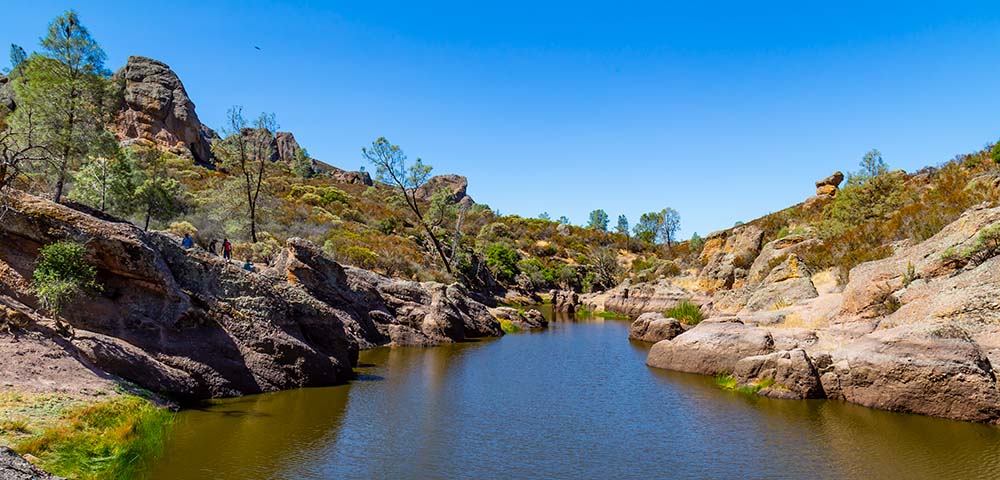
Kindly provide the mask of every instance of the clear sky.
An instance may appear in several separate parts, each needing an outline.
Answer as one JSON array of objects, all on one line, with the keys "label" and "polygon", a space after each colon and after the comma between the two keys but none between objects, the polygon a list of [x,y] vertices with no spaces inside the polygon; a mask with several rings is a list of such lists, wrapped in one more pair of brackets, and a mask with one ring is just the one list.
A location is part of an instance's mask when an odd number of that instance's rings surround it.
[{"label": "clear sky", "polygon": [[72,7],[108,53],[108,67],[115,70],[133,53],[166,61],[181,76],[204,124],[220,127],[228,107],[240,103],[248,112],[271,111],[314,157],[347,169],[361,166],[360,148],[381,135],[435,167],[435,173],[458,173],[470,178],[469,194],[503,213],[567,215],[575,223],[584,223],[589,210],[603,208],[614,218],[625,212],[633,222],[640,213],[670,206],[681,212],[684,237],[727,227],[799,202],[813,193],[813,182],[836,170],[854,170],[865,151],[879,147],[891,167],[915,170],[979,148],[1000,136],[1000,3],[985,2],[666,2],[509,1],[505,2],[261,1],[4,1],[0,43],[16,42],[33,51],[51,18]]}]

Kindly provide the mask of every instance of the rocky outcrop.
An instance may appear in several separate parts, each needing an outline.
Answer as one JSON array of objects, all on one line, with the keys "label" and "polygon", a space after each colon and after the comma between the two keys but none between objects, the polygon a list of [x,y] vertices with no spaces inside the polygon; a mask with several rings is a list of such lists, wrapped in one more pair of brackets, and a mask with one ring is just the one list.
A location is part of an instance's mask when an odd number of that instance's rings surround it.
[{"label": "rocky outcrop", "polygon": [[499,307],[490,309],[491,312],[496,318],[508,321],[521,330],[534,330],[546,328],[548,326],[548,322],[542,313],[536,309],[524,310],[520,310],[509,307]]},{"label": "rocky outcrop", "polygon": [[770,354],[751,356],[739,360],[734,367],[733,376],[740,386],[756,389],[759,395],[776,398],[793,399],[824,398],[825,396],[818,373],[807,353],[800,349],[778,351]]},{"label": "rocky outcrop", "polygon": [[458,175],[447,174],[435,176],[430,178],[413,193],[418,200],[425,201],[430,201],[434,194],[441,190],[446,191],[450,202],[462,205],[470,205],[474,204],[473,200],[468,196],[466,192],[468,184],[466,177]]},{"label": "rocky outcrop", "polygon": [[996,422],[1000,417],[1000,397],[992,364],[967,332],[957,325],[939,322],[930,324],[905,325],[875,332],[861,337],[833,353],[833,369],[823,377],[823,385],[828,387],[832,397],[875,408],[981,422]]},{"label": "rocky outcrop", "polygon": [[36,467],[11,449],[5,446],[0,446],[0,479],[7,480],[62,480],[61,477],[54,476]]},{"label": "rocky outcrop", "polygon": [[118,114],[114,129],[119,139],[126,142],[140,140],[149,141],[172,152],[193,158],[196,162],[207,165],[214,163],[210,142],[195,111],[195,107],[178,76],[163,62],[140,56],[131,56],[125,65],[115,73],[114,79],[122,84],[124,103]]},{"label": "rocky outcrop", "polygon": [[275,150],[277,154],[277,160],[288,164],[292,164],[300,147],[294,136],[291,132],[277,132],[275,135]]},{"label": "rocky outcrop", "polygon": [[777,310],[793,304],[798,301],[817,297],[818,293],[811,279],[812,272],[801,261],[797,255],[791,254],[774,267],[761,283],[752,290],[743,311],[752,312],[766,310]]},{"label": "rocky outcrop", "polygon": [[8,77],[7,77],[0,73],[0,120],[8,114],[16,109],[16,103],[13,90],[12,85]]},{"label": "rocky outcrop", "polygon": [[666,340],[670,340],[684,332],[684,328],[679,321],[673,318],[668,318],[659,313],[644,313],[637,318],[630,326],[629,331],[629,338],[633,340],[654,343]]},{"label": "rocky outcrop", "polygon": [[773,351],[774,341],[770,333],[766,329],[750,326],[735,318],[717,318],[705,320],[684,333],[672,339],[658,342],[651,349],[647,357],[647,365],[658,368],[711,375],[732,372],[739,360],[750,356],[767,354]]},{"label": "rocky outcrop", "polygon": [[668,280],[659,280],[652,282],[633,284],[626,280],[622,284],[604,292],[582,296],[580,301],[590,309],[614,312],[630,316],[634,316],[649,312],[662,312],[675,306],[684,301],[689,301],[700,306],[708,301],[705,296],[678,286]]},{"label": "rocky outcrop", "polygon": [[561,313],[574,313],[579,305],[579,296],[574,291],[568,290],[552,290],[550,293],[553,311]]},{"label": "rocky outcrop", "polygon": [[821,210],[834,199],[838,191],[838,187],[844,179],[844,174],[839,171],[827,177],[816,182],[816,194],[805,201],[803,205],[805,210],[817,212]]},{"label": "rocky outcrop", "polygon": [[12,299],[9,309],[40,309],[37,301],[27,288],[39,247],[63,238],[86,242],[90,262],[96,266],[103,293],[75,304],[62,315],[76,333],[62,343],[67,352],[93,368],[134,382],[145,388],[184,399],[219,397],[339,383],[351,378],[359,347],[382,345],[427,345],[457,341],[476,336],[502,335],[498,323],[483,305],[470,299],[461,286],[395,280],[359,269],[345,268],[326,257],[311,243],[290,239],[274,269],[255,274],[199,249],[183,250],[173,236],[143,232],[130,224],[105,221],[26,194],[16,194],[0,228],[0,295]]},{"label": "rocky outcrop", "polygon": [[754,225],[745,225],[729,231],[716,232],[707,236],[701,255],[701,260],[705,265],[699,278],[699,284],[704,290],[714,291],[738,288],[742,286],[750,268],[760,251],[764,233],[762,229]]}]

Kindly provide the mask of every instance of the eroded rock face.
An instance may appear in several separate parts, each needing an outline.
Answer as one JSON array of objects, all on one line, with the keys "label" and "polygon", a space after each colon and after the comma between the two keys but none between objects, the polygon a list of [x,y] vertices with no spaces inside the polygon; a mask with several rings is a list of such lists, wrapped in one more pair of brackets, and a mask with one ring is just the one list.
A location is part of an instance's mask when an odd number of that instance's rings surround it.
[{"label": "eroded rock face", "polygon": [[148,389],[184,399],[219,397],[340,383],[351,378],[359,347],[379,345],[429,345],[479,336],[502,335],[498,324],[483,304],[473,301],[461,286],[396,280],[358,269],[341,267],[308,242],[291,238],[273,270],[254,274],[201,249],[184,250],[172,236],[143,232],[130,224],[109,222],[33,196],[15,193],[0,229],[0,295],[31,309],[40,307],[27,286],[40,247],[64,238],[87,242],[89,261],[97,267],[99,281],[105,288],[100,295],[76,303],[62,315],[75,330],[75,335],[61,346],[76,358],[82,358],[98,369],[126,379]]},{"label": "eroded rock face", "polygon": [[652,343],[673,339],[684,332],[684,328],[679,321],[673,318],[668,318],[659,313],[644,313],[637,318],[630,326],[629,333],[629,338],[635,340]]},{"label": "eroded rock face", "polygon": [[550,292],[553,311],[563,313],[574,313],[579,304],[579,298],[577,294],[572,291],[553,290]]},{"label": "eroded rock face", "polygon": [[823,375],[823,385],[844,400],[875,408],[981,422],[996,422],[1000,415],[1000,399],[993,367],[982,351],[965,330],[955,324],[933,323],[901,326],[874,332],[846,345],[833,353],[833,370]]},{"label": "eroded rock face", "polygon": [[746,325],[736,318],[718,318],[705,320],[684,333],[672,339],[658,342],[651,349],[647,357],[647,365],[658,368],[711,375],[733,372],[737,362],[746,357],[772,353],[775,341],[766,329]]},{"label": "eroded rock face", "polygon": [[710,291],[714,291],[737,288],[742,286],[750,268],[760,251],[764,233],[762,229],[754,225],[745,225],[728,232],[713,233],[707,237],[701,256],[702,260],[706,265],[702,270],[699,280],[700,287]]},{"label": "eroded rock face", "polygon": [[466,177],[458,175],[448,174],[446,175],[440,175],[429,178],[425,184],[418,188],[415,192],[415,196],[418,200],[425,201],[430,201],[434,194],[440,190],[444,190],[448,193],[450,202],[462,205],[473,205],[472,197],[468,197],[466,192],[468,184]]},{"label": "eroded rock face", "polygon": [[825,398],[818,373],[807,353],[801,349],[776,351],[769,354],[746,357],[737,362],[732,375],[741,386],[764,386],[756,394],[776,398],[792,399]]},{"label": "eroded rock face", "polygon": [[123,82],[124,105],[118,115],[114,130],[121,141],[148,140],[175,153],[189,156],[199,163],[207,165],[214,163],[209,140],[204,134],[202,125],[195,111],[195,107],[178,76],[163,62],[140,56],[131,56],[125,65],[115,73],[114,79]]},{"label": "eroded rock face", "polygon": [[761,284],[752,290],[747,301],[744,312],[753,312],[767,310],[777,310],[793,304],[798,301],[817,297],[818,293],[811,279],[812,272],[801,261],[797,255],[791,254],[774,267]]},{"label": "eroded rock face", "polygon": [[653,282],[641,283],[633,285],[627,281],[621,285],[601,293],[582,297],[580,301],[593,309],[608,311],[633,316],[649,312],[662,312],[675,306],[685,300],[700,305],[707,300],[703,296],[672,284],[669,280],[660,280]]}]

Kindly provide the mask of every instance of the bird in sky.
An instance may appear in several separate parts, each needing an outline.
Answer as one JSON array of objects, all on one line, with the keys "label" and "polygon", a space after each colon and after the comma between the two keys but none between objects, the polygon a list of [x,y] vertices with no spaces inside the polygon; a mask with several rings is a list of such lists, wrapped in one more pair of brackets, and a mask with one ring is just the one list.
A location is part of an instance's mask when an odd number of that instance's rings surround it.
[{"label": "bird in sky", "polygon": [[258,46],[254,46],[255,49],[259,51],[262,49]]}]

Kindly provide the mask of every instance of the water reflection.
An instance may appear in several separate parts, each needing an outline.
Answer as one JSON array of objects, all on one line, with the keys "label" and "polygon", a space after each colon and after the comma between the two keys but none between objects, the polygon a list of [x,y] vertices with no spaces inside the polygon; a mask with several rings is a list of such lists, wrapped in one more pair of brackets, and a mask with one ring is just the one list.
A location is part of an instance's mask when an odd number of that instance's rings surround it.
[{"label": "water reflection", "polygon": [[348,386],[297,391],[219,402],[181,414],[177,432],[151,477],[164,479],[213,478],[695,478],[994,478],[1000,455],[1000,428],[877,411],[839,402],[771,400],[718,390],[709,377],[649,369],[643,362],[649,345],[627,342],[627,322],[598,319],[555,323],[542,333],[513,335],[501,339],[431,348],[376,349],[362,354],[359,379]]}]

